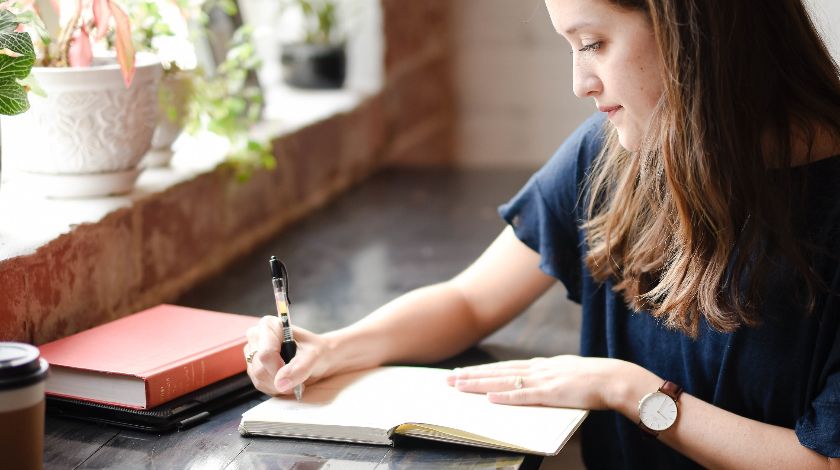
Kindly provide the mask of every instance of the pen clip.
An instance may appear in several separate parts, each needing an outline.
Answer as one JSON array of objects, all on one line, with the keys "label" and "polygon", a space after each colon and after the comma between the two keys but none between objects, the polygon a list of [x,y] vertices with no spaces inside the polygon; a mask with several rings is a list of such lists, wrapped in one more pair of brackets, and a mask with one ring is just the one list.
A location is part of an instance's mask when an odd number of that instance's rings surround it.
[{"label": "pen clip", "polygon": [[289,279],[287,269],[284,263],[278,260],[275,256],[271,256],[269,260],[272,274],[272,279],[279,279],[285,299],[284,299],[287,305],[291,304],[288,292],[289,292],[289,287],[288,283]]},{"label": "pen clip", "polygon": [[284,263],[278,260],[285,289],[284,288],[284,292],[286,299],[287,305],[291,305],[291,301],[289,295],[289,278],[287,269]]}]

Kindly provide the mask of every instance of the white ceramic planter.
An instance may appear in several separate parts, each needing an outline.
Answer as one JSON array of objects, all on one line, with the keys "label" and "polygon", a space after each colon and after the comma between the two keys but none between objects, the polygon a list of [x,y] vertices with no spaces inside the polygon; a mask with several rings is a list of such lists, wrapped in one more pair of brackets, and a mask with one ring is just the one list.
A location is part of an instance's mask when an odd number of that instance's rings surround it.
[{"label": "white ceramic planter", "polygon": [[30,93],[31,110],[20,115],[2,118],[2,152],[4,161],[14,172],[14,177],[27,180],[22,184],[34,191],[52,197],[92,197],[130,192],[139,174],[138,163],[149,148],[157,120],[157,84],[163,69],[153,55],[138,54],[136,72],[130,88],[126,88],[118,66],[113,59],[103,59],[93,66],[85,68],[33,68],[32,73],[48,95],[44,98]]},{"label": "white ceramic planter", "polygon": [[173,156],[172,145],[183,130],[192,87],[192,73],[184,71],[179,71],[171,74],[164,73],[159,85],[159,115],[157,125],[154,131],[150,150],[143,159],[141,166],[146,167],[168,166]]}]

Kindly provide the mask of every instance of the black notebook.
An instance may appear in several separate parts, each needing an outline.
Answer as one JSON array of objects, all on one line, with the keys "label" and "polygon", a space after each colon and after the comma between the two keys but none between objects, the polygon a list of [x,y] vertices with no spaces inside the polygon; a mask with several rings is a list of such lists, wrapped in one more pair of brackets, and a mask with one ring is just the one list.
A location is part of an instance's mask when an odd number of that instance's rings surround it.
[{"label": "black notebook", "polygon": [[160,433],[183,429],[204,421],[215,412],[223,410],[258,394],[247,374],[242,373],[197,390],[191,393],[154,408],[141,410],[59,397],[47,396],[46,403],[46,412],[53,416],[83,420],[137,430]]}]

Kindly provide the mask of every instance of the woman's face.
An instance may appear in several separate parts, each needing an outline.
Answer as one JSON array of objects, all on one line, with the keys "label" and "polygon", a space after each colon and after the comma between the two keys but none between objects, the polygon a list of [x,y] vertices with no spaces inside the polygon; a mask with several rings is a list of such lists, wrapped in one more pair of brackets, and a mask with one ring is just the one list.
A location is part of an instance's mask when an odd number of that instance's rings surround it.
[{"label": "woman's face", "polygon": [[554,28],[571,44],[573,59],[573,91],[579,98],[592,97],[599,111],[608,113],[608,117],[618,131],[620,145],[629,150],[637,150],[646,131],[655,106],[662,94],[663,84],[661,65],[651,24],[644,13],[620,8],[604,0],[545,0]]}]

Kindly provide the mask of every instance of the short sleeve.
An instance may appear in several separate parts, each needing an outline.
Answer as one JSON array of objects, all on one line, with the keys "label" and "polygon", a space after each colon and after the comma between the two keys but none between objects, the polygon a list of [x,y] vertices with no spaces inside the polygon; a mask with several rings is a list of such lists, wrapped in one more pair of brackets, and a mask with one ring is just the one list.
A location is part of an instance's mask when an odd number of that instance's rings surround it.
[{"label": "short sleeve", "polygon": [[540,269],[564,283],[570,300],[581,302],[581,240],[579,226],[583,219],[582,205],[586,203],[582,193],[586,176],[592,163],[600,152],[603,145],[604,115],[599,113],[586,120],[563,144],[548,162],[536,173],[529,180],[513,199],[498,208],[501,217],[512,226],[517,237],[540,255]]},{"label": "short sleeve", "polygon": [[812,381],[818,391],[816,396],[796,423],[795,431],[801,444],[827,457],[840,458],[840,297],[835,293],[840,292],[840,269],[837,269],[831,292],[836,294],[829,294],[826,307],[822,310],[821,325],[817,340],[817,351],[825,351],[825,359],[817,358],[816,362],[822,364],[815,373]]}]

